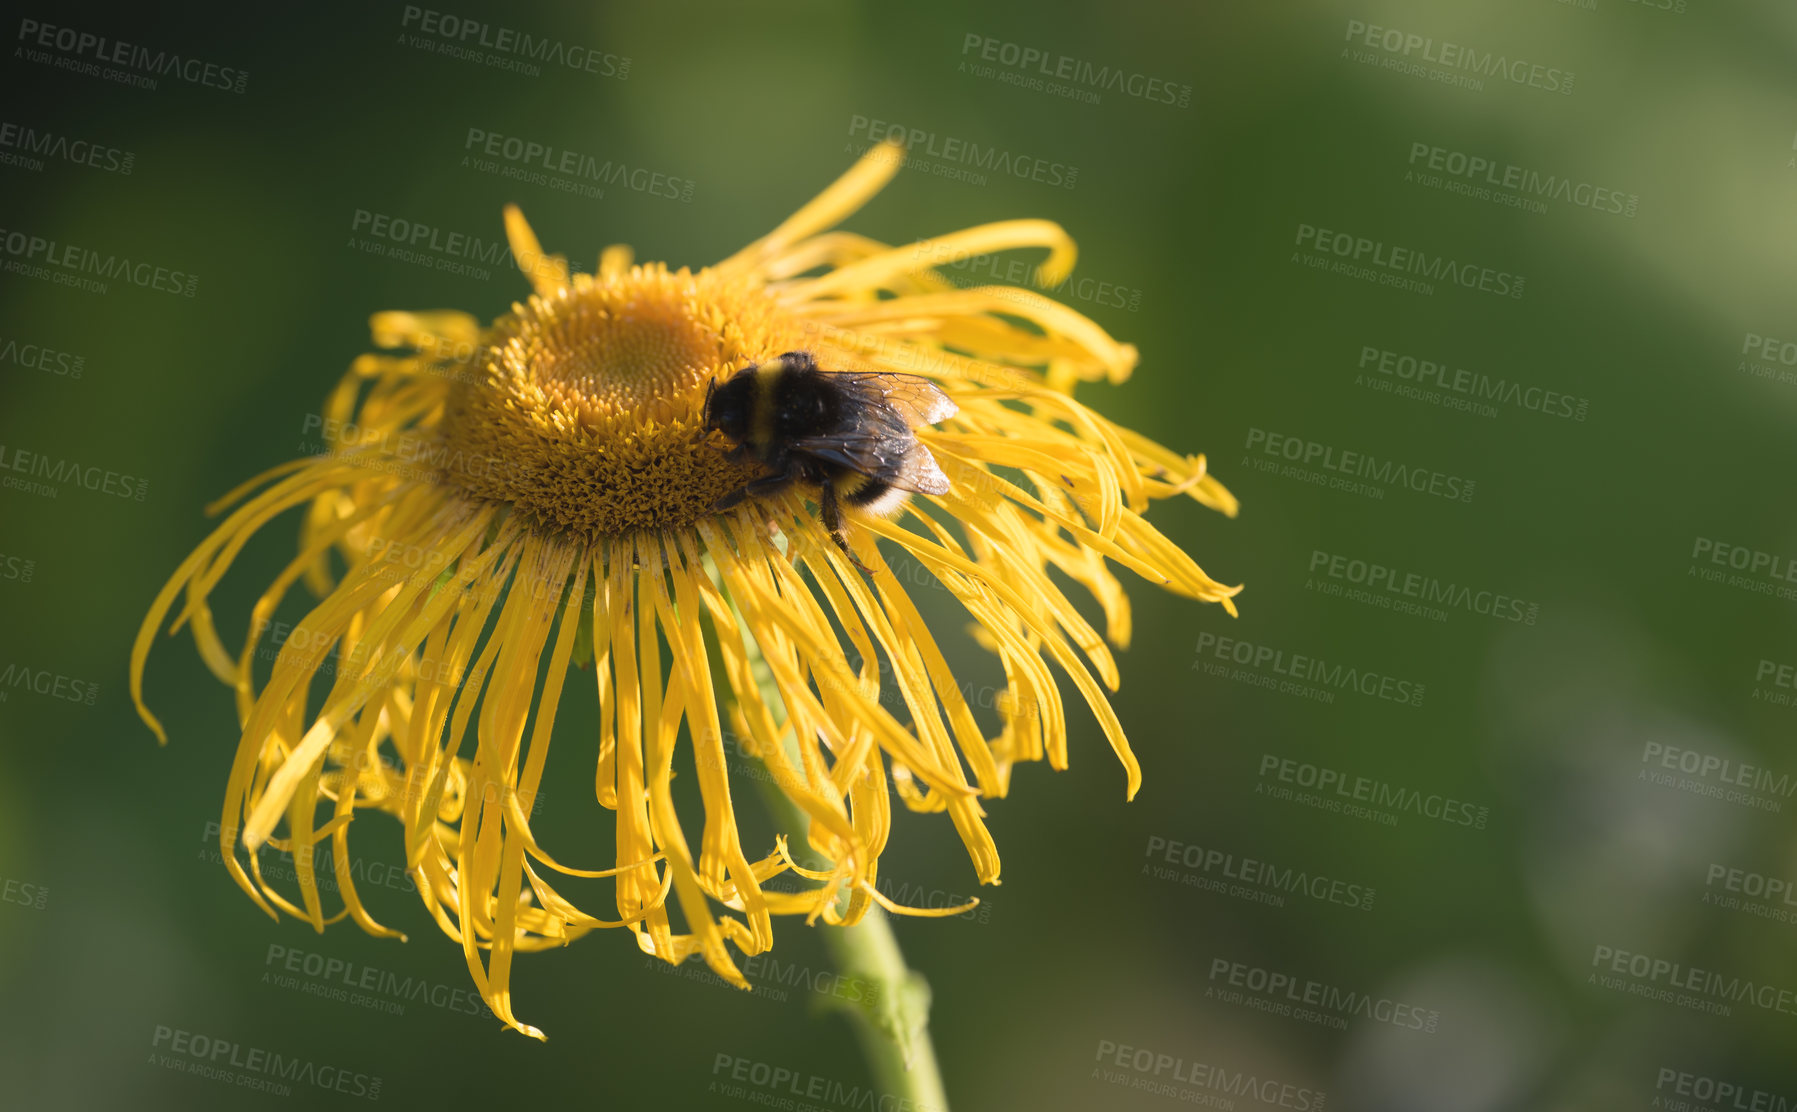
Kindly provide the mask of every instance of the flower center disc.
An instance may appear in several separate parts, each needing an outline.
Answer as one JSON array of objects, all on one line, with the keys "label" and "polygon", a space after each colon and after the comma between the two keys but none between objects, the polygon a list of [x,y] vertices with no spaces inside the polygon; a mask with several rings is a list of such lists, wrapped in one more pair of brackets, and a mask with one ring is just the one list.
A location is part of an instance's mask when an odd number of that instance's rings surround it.
[{"label": "flower center disc", "polygon": [[496,322],[470,359],[469,375],[452,389],[443,424],[445,450],[441,478],[480,497],[505,502],[546,528],[588,537],[689,524],[761,472],[758,465],[727,460],[728,441],[704,428],[703,407],[709,382],[799,345],[797,329],[781,318],[772,299],[756,285],[652,265],[606,279],[576,274],[570,286],[530,300]]}]

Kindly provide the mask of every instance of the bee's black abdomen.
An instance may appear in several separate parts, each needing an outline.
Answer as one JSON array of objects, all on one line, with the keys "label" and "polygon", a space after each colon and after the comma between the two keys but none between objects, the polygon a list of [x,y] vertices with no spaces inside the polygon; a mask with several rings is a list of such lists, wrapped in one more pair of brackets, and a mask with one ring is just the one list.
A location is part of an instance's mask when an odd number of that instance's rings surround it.
[{"label": "bee's black abdomen", "polygon": [[851,490],[841,491],[841,500],[846,504],[879,516],[886,516],[897,510],[907,497],[907,492],[886,481],[851,472],[848,481],[860,480]]},{"label": "bee's black abdomen", "polygon": [[843,501],[853,506],[866,506],[877,502],[894,488],[890,484],[882,480],[860,476],[856,476],[863,480],[852,490],[842,494]]}]

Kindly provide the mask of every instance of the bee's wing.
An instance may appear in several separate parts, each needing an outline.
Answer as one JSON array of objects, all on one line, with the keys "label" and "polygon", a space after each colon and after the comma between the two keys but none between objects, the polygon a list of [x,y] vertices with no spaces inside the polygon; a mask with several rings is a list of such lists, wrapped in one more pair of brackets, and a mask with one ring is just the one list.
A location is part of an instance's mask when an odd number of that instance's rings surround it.
[{"label": "bee's wing", "polygon": [[910,435],[908,430],[881,431],[876,425],[815,437],[794,439],[791,446],[796,450],[849,469],[909,492],[939,495],[949,492],[950,483],[927,448]]},{"label": "bee's wing", "polygon": [[957,413],[959,407],[932,380],[914,375],[884,372],[839,372],[837,376],[877,395],[902,416],[911,428],[933,425]]},{"label": "bee's wing", "polygon": [[946,494],[952,486],[927,447],[913,439],[897,473],[881,476],[887,482],[896,488],[917,493],[936,495]]}]

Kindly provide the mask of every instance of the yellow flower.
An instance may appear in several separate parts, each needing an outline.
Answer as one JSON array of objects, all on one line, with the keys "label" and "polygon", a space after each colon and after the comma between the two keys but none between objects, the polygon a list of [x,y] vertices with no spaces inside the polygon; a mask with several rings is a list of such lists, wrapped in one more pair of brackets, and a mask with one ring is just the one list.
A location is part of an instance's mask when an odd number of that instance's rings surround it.
[{"label": "yellow flower", "polygon": [[[1038,293],[1010,287],[956,288],[934,268],[987,251],[1046,247],[1037,284],[1058,286],[1075,262],[1073,241],[1047,220],[1007,220],[896,248],[834,228],[889,181],[903,152],[883,145],[768,235],[711,268],[673,271],[611,246],[590,276],[545,253],[515,207],[505,212],[513,252],[536,292],[486,329],[462,312],[380,313],[371,319],[375,344],[400,353],[359,357],[319,416],[327,451],[277,467],[227,495],[213,510],[242,502],[158,594],[133,647],[130,687],[142,717],[166,741],[142,699],[142,670],[157,629],[187,626],[211,671],[234,689],[242,731],[220,822],[227,869],[255,902],[322,926],[345,916],[386,937],[356,894],[348,839],[359,811],[385,810],[402,824],[407,867],[442,931],[461,944],[480,994],[507,1025],[543,1037],[514,1016],[508,985],[514,952],[559,946],[595,927],[626,927],[644,952],[677,963],[696,951],[726,981],[748,987],[732,955],[767,951],[776,913],[852,924],[875,902],[899,912],[874,886],[895,792],[910,810],[948,813],[982,883],[997,883],[1000,863],[979,799],[1005,795],[1015,761],[1068,762],[1064,708],[1050,660],[1084,697],[1137,790],[1140,770],[1103,690],[1119,683],[1110,648],[1129,640],[1129,604],[1107,561],[1189,597],[1233,607],[1232,595],[1141,517],[1150,499],[1184,494],[1232,516],[1236,502],[1205,468],[1097,415],[1071,398],[1075,381],[1126,378],[1137,355],[1080,314]],[[832,542],[801,487],[715,510],[758,472],[705,425],[706,390],[745,366],[793,350],[811,351],[824,369],[910,373],[934,380],[960,411],[919,436],[952,482],[946,495],[912,498],[898,520],[854,514],[848,532],[863,574]],[[617,816],[612,862],[551,855],[533,837],[532,819],[565,680],[597,685],[596,799]],[[995,735],[989,738],[876,540],[905,553],[964,606],[1007,676]],[[207,599],[251,535],[281,512],[304,506],[301,551],[260,598],[235,655],[218,637]],[[779,842],[754,859],[740,842],[725,744],[732,736],[810,820],[809,846],[829,866],[801,870]],[[254,665],[277,608],[299,579],[322,599],[290,629],[259,686]],[[549,883],[553,877],[611,878],[617,918],[591,916]],[[294,856],[298,905],[262,878],[257,851],[266,843]],[[1092,592],[1105,616],[1101,637],[1050,578],[1051,566]],[[312,861],[325,838],[344,909],[326,918]],[[703,819],[679,814],[670,783],[689,769],[697,778]],[[765,886],[789,868],[810,882],[799,892]]]}]

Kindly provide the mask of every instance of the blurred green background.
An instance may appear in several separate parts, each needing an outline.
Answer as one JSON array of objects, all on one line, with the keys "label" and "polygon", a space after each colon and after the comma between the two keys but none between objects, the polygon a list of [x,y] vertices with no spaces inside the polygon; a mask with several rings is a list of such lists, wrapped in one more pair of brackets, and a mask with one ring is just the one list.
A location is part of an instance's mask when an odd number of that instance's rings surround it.
[{"label": "blurred green background", "polygon": [[[508,200],[585,269],[613,241],[679,266],[714,262],[769,228],[848,166],[877,120],[1078,169],[1071,188],[992,173],[971,182],[913,166],[847,226],[893,244],[1012,216],[1058,220],[1082,248],[1068,300],[1143,354],[1134,379],[1080,394],[1115,420],[1210,462],[1244,504],[1234,523],[1183,500],[1150,518],[1221,580],[1247,583],[1240,619],[1130,583],[1138,614],[1116,704],[1147,774],[1134,803],[1092,720],[1072,701],[1072,769],[1025,766],[990,812],[1005,877],[974,916],[896,925],[909,960],[934,986],[934,1033],[955,1108],[1587,1109],[1785,1107],[1797,1100],[1797,1027],[1791,715],[1777,667],[1797,661],[1790,567],[1797,390],[1778,343],[1796,337],[1797,8],[1679,0],[1043,5],[501,5],[450,0],[436,12],[599,50],[598,74],[551,65],[532,76],[449,55],[404,4],[170,14],[68,3],[23,17],[247,71],[241,93],[163,76],[151,90],[69,69],[21,23],[2,70],[6,121],[132,155],[129,174],[0,142],[4,228],[199,276],[192,298],[119,281],[87,293],[0,258],[0,463],[23,451],[148,481],[141,500],[54,482],[55,496],[0,489],[0,666],[63,678],[73,700],[8,681],[0,700],[0,1100],[19,1108],[357,1107],[358,1096],[313,1085],[275,1096],[164,1066],[163,1026],[379,1077],[381,1104],[591,1102],[602,1108],[800,1106],[771,1085],[718,1091],[739,1061],[862,1086],[868,1078],[847,1023],[802,985],[748,994],[651,968],[620,932],[519,961],[518,1013],[551,1035],[542,1046],[443,1006],[363,1007],[268,980],[272,945],[463,990],[463,958],[405,890],[373,890],[375,915],[412,935],[405,944],[263,918],[214,861],[210,837],[236,736],[231,702],[182,638],[152,654],[148,696],[173,738],[159,750],[125,692],[128,647],[154,591],[207,531],[204,503],[298,451],[305,421],[366,341],[373,310],[449,307],[491,318],[527,288],[502,266],[467,275],[364,251],[358,210],[494,240]],[[693,182],[690,202],[617,187],[594,199],[464,166],[470,128],[533,140]],[[1258,431],[1475,482],[1466,502],[1370,480],[1377,497],[1284,472]],[[1425,293],[1334,270],[1332,249],[1362,239],[1526,278],[1519,298],[1438,281]],[[901,814],[881,875],[944,898],[976,885],[946,820]],[[544,821],[597,830],[579,709],[564,719]],[[1354,560],[1469,590],[1437,617],[1353,598]],[[297,522],[283,519],[257,539],[215,599],[228,631],[288,557]],[[1277,687],[1298,654],[1422,688],[1420,706],[1307,680],[1308,693]],[[1040,76],[1062,57],[1191,88],[1169,104],[1073,78],[1066,96]],[[1412,793],[1357,815],[1287,797],[1323,771]],[[1400,394],[1399,355],[1485,375],[1484,386]],[[783,920],[774,957],[814,974],[829,965],[812,932]],[[1265,980],[1328,986],[1335,1010],[1280,1015]],[[1346,991],[1401,1005],[1396,1023],[1340,1003]],[[961,624],[937,591],[917,591],[939,629]],[[1530,622],[1478,613],[1493,594],[1516,600]],[[376,817],[359,850],[401,859]],[[1252,644],[1246,665],[1218,658],[1222,636]],[[953,661],[976,679],[990,666],[964,645]]]}]

